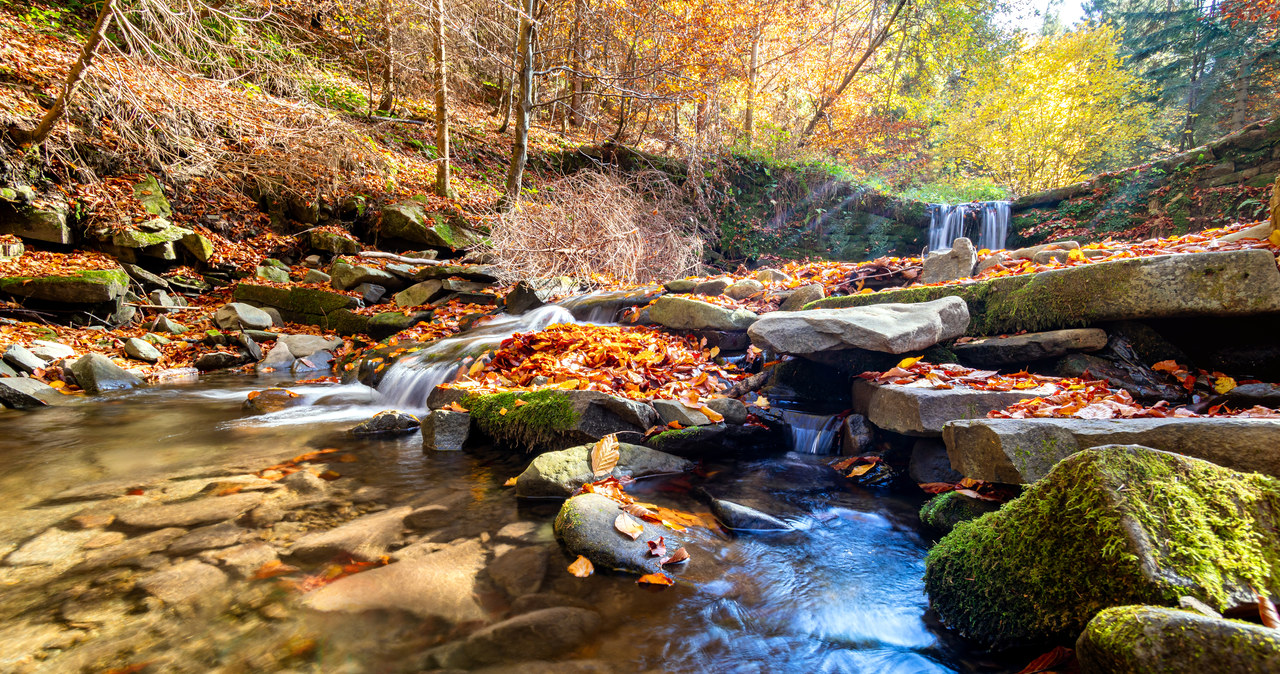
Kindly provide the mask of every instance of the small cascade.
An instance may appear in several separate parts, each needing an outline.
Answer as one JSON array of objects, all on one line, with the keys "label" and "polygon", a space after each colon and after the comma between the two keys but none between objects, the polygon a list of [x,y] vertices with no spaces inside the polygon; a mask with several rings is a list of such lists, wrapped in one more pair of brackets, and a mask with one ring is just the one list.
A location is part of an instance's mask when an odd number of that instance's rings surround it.
[{"label": "small cascade", "polygon": [[564,300],[558,304],[569,311],[579,323],[614,324],[619,311],[626,308],[647,305],[656,295],[656,289],[647,290],[646,289],[625,291],[596,291]]},{"label": "small cascade", "polygon": [[799,453],[821,455],[833,454],[836,437],[840,427],[840,417],[809,414],[788,410],[782,410],[783,420],[790,425],[792,437],[792,449]]},{"label": "small cascade", "polygon": [[518,316],[501,315],[478,327],[454,337],[438,340],[422,351],[399,359],[386,373],[377,387],[382,404],[408,410],[423,409],[428,396],[436,386],[454,379],[465,357],[478,355],[493,348],[516,333],[539,331],[551,325],[576,322],[571,313],[561,306],[547,305]]},{"label": "small cascade", "polygon": [[980,219],[977,245],[979,249],[999,250],[1005,247],[1011,210],[1011,201],[987,201],[951,205],[947,204],[929,204],[930,224],[928,236],[929,252],[948,251],[955,239],[965,236],[966,219],[972,214],[974,219]]}]

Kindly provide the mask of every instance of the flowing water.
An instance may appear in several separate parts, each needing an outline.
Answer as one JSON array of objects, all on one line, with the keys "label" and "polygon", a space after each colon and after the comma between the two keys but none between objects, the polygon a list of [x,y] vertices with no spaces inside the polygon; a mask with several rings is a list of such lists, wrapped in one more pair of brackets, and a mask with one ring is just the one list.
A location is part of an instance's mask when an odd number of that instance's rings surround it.
[{"label": "flowing water", "polygon": [[966,222],[970,219],[978,220],[977,235],[977,248],[995,250],[1005,249],[1011,212],[1011,201],[988,201],[952,205],[946,204],[929,204],[930,224],[928,235],[929,252],[949,250],[955,239],[966,235]]},{"label": "flowing water", "polygon": [[831,415],[816,415],[785,409],[781,411],[783,421],[790,425],[793,451],[813,455],[827,455],[835,453],[835,444],[841,422],[839,417]]},{"label": "flowing water", "polygon": [[[102,509],[98,502],[51,503],[46,499],[62,490],[101,482],[124,491],[153,479],[227,474],[319,448],[334,447],[355,457],[354,462],[332,464],[343,475],[333,484],[347,490],[376,487],[379,505],[420,504],[445,495],[454,508],[449,521],[430,540],[476,539],[496,552],[502,527],[523,521],[551,557],[540,592],[567,595],[602,613],[604,626],[588,643],[562,657],[603,660],[611,671],[732,672],[911,672],[990,671],[991,663],[972,661],[927,619],[921,576],[929,540],[917,528],[919,499],[862,491],[841,480],[819,458],[780,450],[773,457],[705,464],[700,476],[637,482],[637,498],[695,512],[706,508],[691,496],[691,486],[778,514],[796,527],[782,534],[733,536],[696,528],[681,534],[695,560],[674,587],[653,593],[635,585],[634,578],[602,572],[581,580],[564,571],[569,560],[552,541],[550,527],[558,502],[518,502],[502,482],[521,472],[531,457],[492,449],[425,455],[418,435],[392,440],[358,440],[344,434],[356,422],[387,406],[389,401],[362,385],[296,385],[304,403],[275,413],[253,416],[240,408],[246,395],[273,382],[244,375],[224,375],[187,386],[156,387],[32,412],[1,411],[0,552],[77,513]],[[231,608],[200,612],[156,607],[130,586],[136,575],[169,563],[163,552],[128,566],[85,576],[67,572],[52,577],[37,567],[0,567],[0,636],[10,651],[0,655],[0,670],[31,630],[52,630],[62,638],[25,671],[98,671],[140,662],[160,663],[154,671],[235,671],[398,672],[422,669],[421,653],[457,634],[450,626],[396,614],[320,615],[302,609],[297,594],[279,589],[276,581],[235,581]],[[102,595],[105,608],[68,617],[68,608]],[[507,606],[501,599],[484,604],[497,617]],[[535,671],[530,663],[516,663],[510,671]],[[271,529],[299,525],[286,519]],[[335,505],[339,519],[350,503]]]}]

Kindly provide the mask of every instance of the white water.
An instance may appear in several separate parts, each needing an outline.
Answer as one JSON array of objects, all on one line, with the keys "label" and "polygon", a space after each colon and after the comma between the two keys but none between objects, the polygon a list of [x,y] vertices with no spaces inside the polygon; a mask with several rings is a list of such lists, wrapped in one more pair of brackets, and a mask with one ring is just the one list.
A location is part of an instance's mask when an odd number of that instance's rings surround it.
[{"label": "white water", "polygon": [[1010,217],[1011,201],[989,201],[953,205],[943,204],[929,204],[930,224],[928,236],[928,250],[932,252],[949,250],[955,239],[964,236],[965,221],[968,214],[974,213],[981,217],[977,246],[980,249],[998,250],[1005,248]]},{"label": "white water", "polygon": [[806,454],[824,455],[833,453],[833,447],[840,424],[839,417],[809,414],[788,410],[782,410],[783,420],[790,425],[792,437],[793,451]]},{"label": "white water", "polygon": [[477,355],[496,346],[516,333],[538,331],[554,324],[571,324],[576,322],[572,314],[565,308],[557,305],[547,305],[518,316],[501,315],[476,328],[456,337],[438,340],[423,350],[400,359],[389,368],[377,388],[382,404],[405,410],[421,410],[425,408],[427,398],[435,387],[456,377],[464,357]]}]

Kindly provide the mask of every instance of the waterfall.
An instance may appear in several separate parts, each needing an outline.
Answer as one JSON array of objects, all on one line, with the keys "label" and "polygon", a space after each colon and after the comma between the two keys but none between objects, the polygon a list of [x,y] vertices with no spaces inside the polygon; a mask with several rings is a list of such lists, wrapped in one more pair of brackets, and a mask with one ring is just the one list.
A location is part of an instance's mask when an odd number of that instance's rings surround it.
[{"label": "waterfall", "polygon": [[1010,217],[1011,201],[985,201],[951,205],[945,204],[929,204],[930,224],[928,235],[928,251],[932,252],[950,250],[953,240],[964,236],[965,222],[968,215],[972,213],[981,218],[977,247],[993,250],[1004,249]]},{"label": "waterfall", "polygon": [[792,450],[800,453],[822,455],[833,454],[833,446],[840,427],[840,417],[808,414],[789,410],[781,410],[783,420],[790,425],[792,438]]},{"label": "waterfall", "polygon": [[436,386],[454,379],[465,357],[478,355],[493,348],[516,333],[538,331],[555,324],[576,322],[569,310],[557,305],[547,305],[518,316],[501,315],[480,326],[452,338],[440,339],[421,351],[397,360],[383,377],[377,388],[382,404],[408,410],[420,410],[425,408],[427,398]]}]

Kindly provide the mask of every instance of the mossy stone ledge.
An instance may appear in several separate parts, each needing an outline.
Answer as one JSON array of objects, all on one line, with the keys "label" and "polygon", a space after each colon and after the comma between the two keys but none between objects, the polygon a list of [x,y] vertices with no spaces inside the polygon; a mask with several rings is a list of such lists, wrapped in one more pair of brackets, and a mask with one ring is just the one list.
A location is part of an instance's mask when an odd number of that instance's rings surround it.
[{"label": "mossy stone ledge", "polygon": [[1239,473],[1199,460],[1134,445],[1111,445],[1082,451],[1062,461],[1044,478],[998,511],[958,525],[927,554],[925,584],[933,608],[950,628],[982,644],[999,648],[1035,642],[1074,640],[1099,610],[1130,604],[1176,606],[1180,596],[1194,596],[1220,611],[1254,600],[1254,589],[1276,596],[1279,590],[1280,538],[1275,530],[1280,517],[1280,480],[1255,473]]},{"label": "mossy stone ledge", "polygon": [[1149,606],[1125,606],[1103,610],[1090,622],[1075,647],[1083,671],[1103,673],[1148,674],[1222,674],[1238,672],[1280,672],[1280,632],[1254,623],[1211,617],[1188,611]]},{"label": "mossy stone ledge", "polygon": [[646,429],[658,423],[658,415],[649,405],[593,391],[545,389],[540,391],[485,394],[469,394],[462,398],[461,405],[469,410],[477,427],[499,443],[533,451],[558,450],[593,441],[612,433],[633,433],[638,440]]},{"label": "mossy stone ledge", "polygon": [[0,278],[0,292],[12,295],[51,302],[75,304],[94,304],[114,301],[122,296],[129,285],[129,277],[123,269],[76,271],[54,276],[36,277],[25,276]]}]

